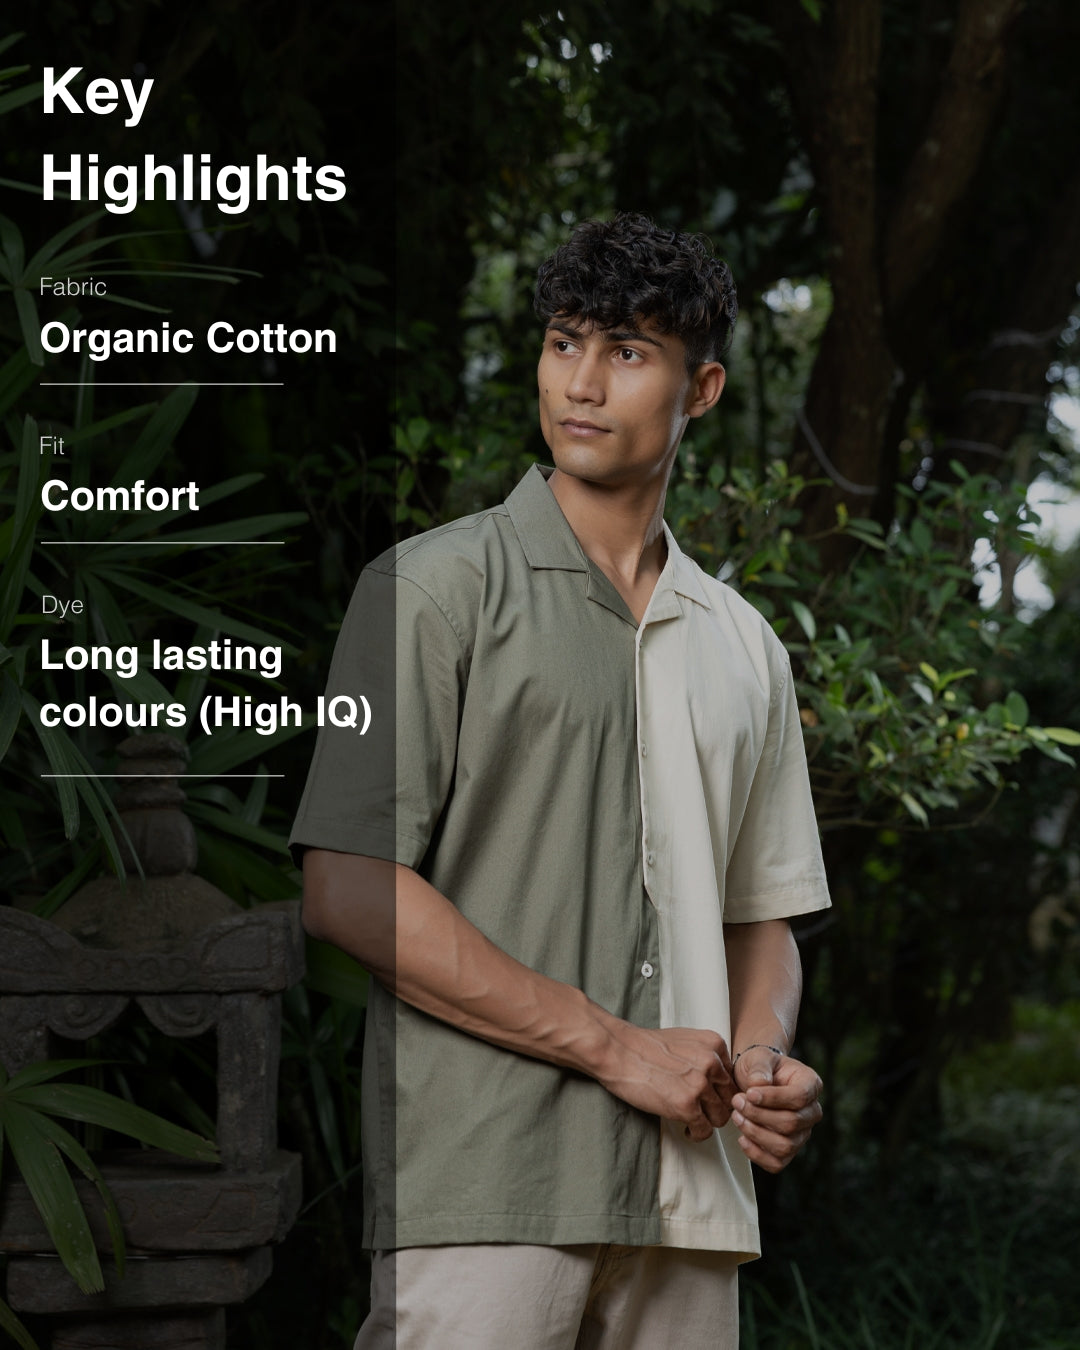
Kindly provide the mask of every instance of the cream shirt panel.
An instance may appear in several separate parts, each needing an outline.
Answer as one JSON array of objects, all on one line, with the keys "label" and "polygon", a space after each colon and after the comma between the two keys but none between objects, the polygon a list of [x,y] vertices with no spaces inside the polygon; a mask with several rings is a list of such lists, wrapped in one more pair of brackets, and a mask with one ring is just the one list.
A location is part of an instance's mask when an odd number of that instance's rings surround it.
[{"label": "cream shirt panel", "polygon": [[[636,636],[636,685],[644,877],[659,919],[659,980],[661,1025],[711,1028],[730,1042],[731,1029],[723,927],[725,918],[745,923],[826,908],[829,902],[787,655],[761,615],[731,589],[707,576],[682,554],[665,525],[669,557]],[[662,1121],[659,1197],[664,1244],[758,1254],[760,1246],[751,1168],[731,1123],[700,1144],[688,1140],[678,1125]]]}]

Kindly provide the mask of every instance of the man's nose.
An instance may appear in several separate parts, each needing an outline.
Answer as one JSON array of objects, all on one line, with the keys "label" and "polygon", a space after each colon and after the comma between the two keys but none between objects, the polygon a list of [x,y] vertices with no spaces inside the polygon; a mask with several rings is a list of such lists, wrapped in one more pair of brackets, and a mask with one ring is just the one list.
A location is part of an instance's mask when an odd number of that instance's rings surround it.
[{"label": "man's nose", "polygon": [[598,404],[603,402],[604,394],[601,359],[598,353],[586,351],[572,364],[570,376],[566,390],[567,397],[573,402]]}]

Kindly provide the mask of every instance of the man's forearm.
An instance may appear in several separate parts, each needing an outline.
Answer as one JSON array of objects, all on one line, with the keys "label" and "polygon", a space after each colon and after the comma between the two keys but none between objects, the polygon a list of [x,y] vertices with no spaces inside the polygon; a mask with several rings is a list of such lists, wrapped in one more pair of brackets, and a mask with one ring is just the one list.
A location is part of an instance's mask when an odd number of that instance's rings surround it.
[{"label": "man's forearm", "polygon": [[698,1138],[728,1119],[731,1091],[727,1047],[716,1033],[703,1030],[638,1028],[608,1012],[578,989],[530,969],[491,942],[438,891],[411,869],[373,858],[314,849],[304,854],[304,921],[309,932],[348,951],[402,1001],[498,1046],[587,1074],[617,1096],[645,1110],[684,1121]]},{"label": "man's forearm", "polygon": [[796,943],[786,919],[763,922],[725,925],[725,938],[731,1011],[732,1051],[736,1055],[752,1045],[774,1046],[787,1054],[793,1044],[802,988],[801,964]]},{"label": "man's forearm", "polygon": [[785,919],[725,927],[734,1050],[737,1058],[734,1073],[739,1090],[733,1098],[732,1118],[738,1128],[740,1146],[750,1159],[770,1172],[782,1171],[805,1144],[822,1113],[819,1099],[822,1083],[812,1068],[790,1057],[801,994],[801,965],[795,940]]},{"label": "man's forearm", "polygon": [[377,859],[312,850],[305,857],[305,922],[309,932],[347,950],[393,993],[417,1008],[487,1041],[593,1075],[600,1067],[614,1018],[577,990],[527,968],[492,943],[438,891],[412,869]]}]

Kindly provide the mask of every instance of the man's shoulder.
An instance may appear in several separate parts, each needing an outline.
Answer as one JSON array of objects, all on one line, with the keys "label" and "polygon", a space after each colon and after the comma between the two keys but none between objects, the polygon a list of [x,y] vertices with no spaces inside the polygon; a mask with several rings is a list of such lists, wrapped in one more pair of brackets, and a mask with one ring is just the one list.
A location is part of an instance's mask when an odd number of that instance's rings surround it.
[{"label": "man's shoulder", "polygon": [[696,580],[701,587],[717,622],[737,628],[741,633],[758,636],[768,647],[784,650],[783,645],[768,620],[754,604],[728,583],[711,574],[684,553],[682,557],[685,566],[691,569]]},{"label": "man's shoulder", "polygon": [[442,576],[446,568],[463,567],[467,569],[489,555],[493,543],[499,540],[511,523],[505,502],[454,520],[399,542],[370,562],[367,570],[414,580]]},{"label": "man's shoulder", "polygon": [[484,591],[493,581],[515,566],[515,557],[521,557],[521,550],[505,503],[453,520],[396,544],[368,564],[356,590],[365,596],[381,593],[404,616],[433,606],[440,611],[465,645],[469,645]]}]

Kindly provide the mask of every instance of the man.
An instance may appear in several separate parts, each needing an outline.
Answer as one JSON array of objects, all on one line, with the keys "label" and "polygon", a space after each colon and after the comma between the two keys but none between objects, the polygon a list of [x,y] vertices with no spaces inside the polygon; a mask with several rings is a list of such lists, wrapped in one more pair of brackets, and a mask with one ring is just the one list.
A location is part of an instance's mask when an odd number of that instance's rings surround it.
[{"label": "man", "polygon": [[546,327],[538,371],[540,423],[556,467],[531,470],[503,505],[419,536],[378,559],[363,574],[339,639],[329,693],[365,694],[373,711],[368,737],[337,728],[323,731],[292,840],[303,853],[307,930],[352,952],[373,974],[364,1075],[366,1239],[374,1249],[372,1310],[356,1346],[433,1350],[649,1350],[737,1345],[737,1264],[759,1251],[749,1162],[780,1171],[820,1119],[818,1075],[790,1056],[800,993],[799,958],[786,919],[829,904],[788,663],[780,643],[753,607],[688,561],[662,522],[666,485],[686,426],[717,404],[736,307],[730,272],[701,241],[625,214],[608,223],[585,222],[539,271],[536,307]]}]

